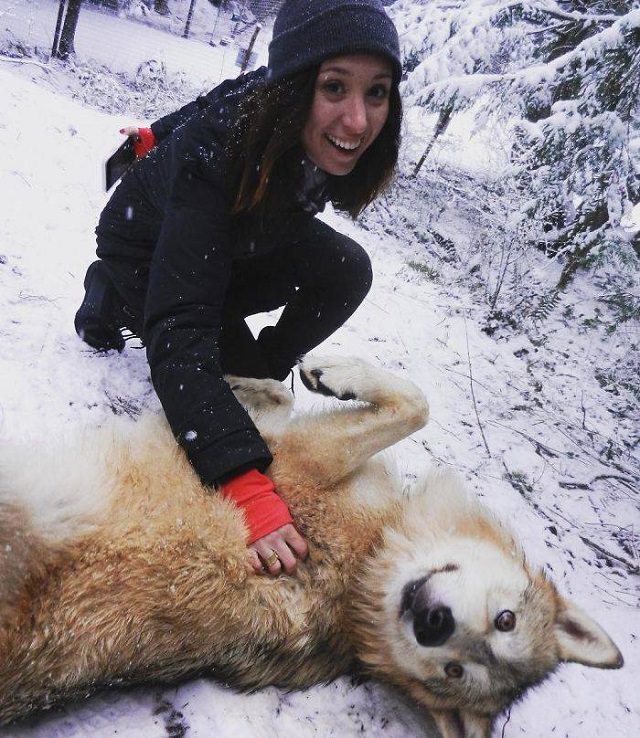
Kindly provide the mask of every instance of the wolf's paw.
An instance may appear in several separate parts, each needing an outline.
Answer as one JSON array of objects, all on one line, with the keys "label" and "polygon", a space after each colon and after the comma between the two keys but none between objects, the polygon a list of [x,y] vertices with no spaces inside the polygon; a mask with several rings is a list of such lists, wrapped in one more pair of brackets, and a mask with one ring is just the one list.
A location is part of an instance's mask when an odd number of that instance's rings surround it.
[{"label": "wolf's paw", "polygon": [[225,379],[238,400],[246,409],[265,410],[273,408],[288,408],[293,403],[293,397],[290,391],[279,381],[272,379],[260,379],[240,377],[226,375]]},{"label": "wolf's paw", "polygon": [[397,376],[386,370],[375,367],[360,359],[349,357],[320,357],[310,356],[305,358],[299,367],[302,382],[310,391],[336,397],[343,400],[354,399],[382,407],[394,408],[393,412],[399,417],[403,417],[407,426],[418,429],[426,423],[428,416],[428,406],[422,391],[412,382]]},{"label": "wolf's paw", "polygon": [[344,400],[358,399],[363,382],[371,371],[371,367],[365,362],[359,359],[351,357],[342,358],[332,357],[318,357],[314,356],[305,358],[299,367],[300,375],[302,382],[310,391]]}]

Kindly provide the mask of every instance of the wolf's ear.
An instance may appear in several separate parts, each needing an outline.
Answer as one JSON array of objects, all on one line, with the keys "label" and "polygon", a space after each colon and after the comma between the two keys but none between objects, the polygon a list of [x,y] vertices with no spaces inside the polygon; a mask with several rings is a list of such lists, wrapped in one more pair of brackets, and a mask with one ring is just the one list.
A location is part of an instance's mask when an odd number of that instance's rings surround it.
[{"label": "wolf's ear", "polygon": [[556,617],[555,631],[562,661],[575,662],[594,667],[603,668],[620,668],[624,663],[622,655],[611,639],[600,626],[578,607],[560,596],[558,613]]},{"label": "wolf's ear", "polygon": [[432,710],[431,714],[437,727],[441,734],[442,738],[490,738],[491,728],[493,720],[490,718],[466,711],[454,710],[442,710],[440,711]]}]

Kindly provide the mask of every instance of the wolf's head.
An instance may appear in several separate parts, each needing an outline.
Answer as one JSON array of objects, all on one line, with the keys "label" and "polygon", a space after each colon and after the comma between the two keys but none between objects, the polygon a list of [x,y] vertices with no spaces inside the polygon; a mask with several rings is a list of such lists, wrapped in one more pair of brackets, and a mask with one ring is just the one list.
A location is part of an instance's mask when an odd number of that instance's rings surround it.
[{"label": "wolf's head", "polygon": [[445,738],[481,738],[488,737],[494,717],[532,686],[545,678],[563,660],[604,668],[619,668],[623,663],[621,654],[603,630],[577,607],[563,598],[541,572],[531,569],[510,534],[465,490],[455,475],[439,473],[428,476],[405,502],[398,522],[386,531],[383,544],[368,564],[353,605],[358,655],[369,672],[397,684],[430,710]]}]

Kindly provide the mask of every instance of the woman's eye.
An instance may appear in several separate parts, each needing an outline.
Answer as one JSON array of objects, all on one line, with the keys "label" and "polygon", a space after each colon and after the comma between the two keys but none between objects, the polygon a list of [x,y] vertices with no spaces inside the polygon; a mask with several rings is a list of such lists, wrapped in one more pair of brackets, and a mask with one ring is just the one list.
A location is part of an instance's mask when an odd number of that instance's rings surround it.
[{"label": "woman's eye", "polygon": [[337,95],[342,93],[344,89],[344,86],[342,82],[335,80],[337,81],[328,81],[323,84],[324,91],[332,95]]},{"label": "woman's eye", "polygon": [[382,100],[386,99],[389,95],[389,91],[387,87],[383,85],[376,85],[369,90],[369,96],[373,98],[378,100]]},{"label": "woman's eye", "polygon": [[448,677],[455,679],[459,679],[463,676],[464,670],[462,665],[456,662],[449,662],[445,667],[445,672]]}]

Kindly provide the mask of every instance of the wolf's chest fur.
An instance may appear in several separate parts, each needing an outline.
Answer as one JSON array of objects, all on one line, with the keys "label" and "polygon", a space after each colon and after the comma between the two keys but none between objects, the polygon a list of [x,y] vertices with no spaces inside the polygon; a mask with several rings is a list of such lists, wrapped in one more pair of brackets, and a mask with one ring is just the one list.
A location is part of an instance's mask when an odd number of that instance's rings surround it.
[{"label": "wolf's chest fur", "polygon": [[[255,577],[246,566],[245,530],[239,510],[212,491],[201,486],[160,418],[140,422],[123,441],[116,440],[102,458],[102,476],[112,480],[109,490],[82,521],[83,534],[54,546],[39,581],[34,581],[34,632],[46,634],[13,652],[27,673],[37,654],[38,674],[44,660],[54,665],[67,651],[69,660],[78,649],[86,653],[86,666],[107,682],[125,683],[148,679],[170,680],[194,671],[207,670],[235,687],[252,688],[273,684],[300,687],[334,678],[352,667],[353,651],[348,628],[342,627],[352,576],[379,539],[382,524],[392,505],[367,510],[362,492],[350,503],[337,504],[334,495],[339,490],[301,484],[289,460],[276,458],[271,470],[310,548],[309,560],[300,564],[296,577]],[[115,631],[107,659],[95,648],[96,638],[117,622],[127,624]],[[379,462],[371,462],[374,476],[380,471]],[[67,494],[66,504],[73,507],[73,495]],[[60,619],[56,613],[71,613],[71,617]]]}]

